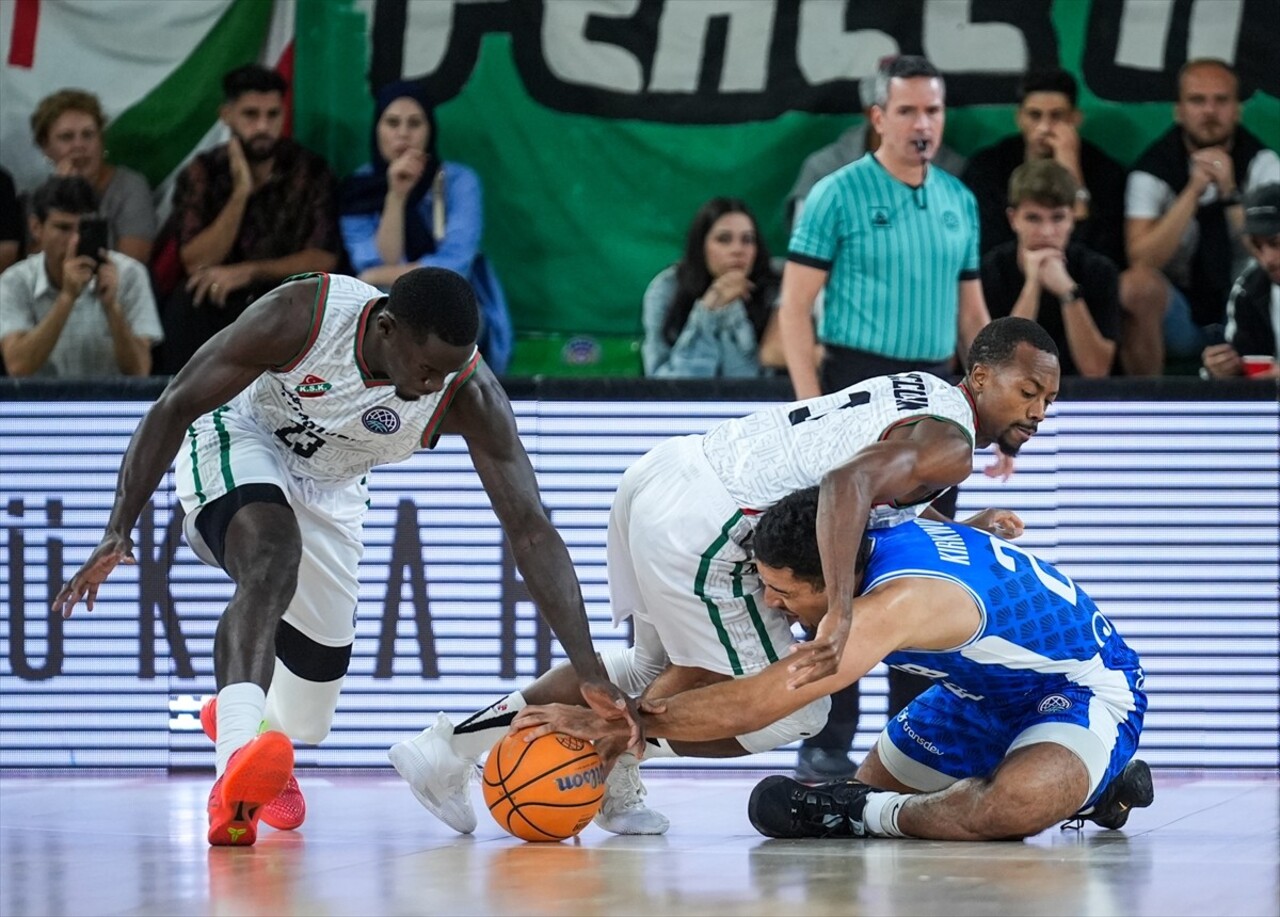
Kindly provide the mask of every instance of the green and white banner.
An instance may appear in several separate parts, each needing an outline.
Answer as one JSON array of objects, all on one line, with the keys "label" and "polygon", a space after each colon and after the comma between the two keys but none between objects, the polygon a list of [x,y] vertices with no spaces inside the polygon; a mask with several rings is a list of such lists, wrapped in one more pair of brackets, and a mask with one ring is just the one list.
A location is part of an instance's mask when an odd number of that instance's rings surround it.
[{"label": "green and white banner", "polygon": [[858,84],[886,53],[923,53],[948,74],[948,144],[965,155],[1013,131],[1013,100],[1020,75],[1030,67],[1063,66],[1080,78],[1083,134],[1126,164],[1171,123],[1177,70],[1186,60],[1210,55],[1230,61],[1241,73],[1245,124],[1272,147],[1280,146],[1280,23],[1273,0],[458,0],[218,0],[0,0],[0,44],[7,56],[0,84],[0,160],[27,187],[43,173],[26,124],[32,103],[60,85],[83,85],[98,91],[115,119],[109,134],[112,159],[139,168],[157,185],[210,135],[221,72],[247,59],[291,65],[289,42],[296,30],[295,133],[345,172],[368,158],[369,86],[400,78],[420,79],[439,102],[440,147],[445,156],[472,165],[485,182],[486,250],[501,275],[521,337],[512,372],[636,374],[641,293],[650,277],[678,257],[689,219],[705,198],[722,193],[751,201],[775,254],[786,248],[781,202],[805,156],[857,121]]},{"label": "green and white banner", "polygon": [[41,98],[61,88],[82,88],[97,94],[109,119],[106,141],[109,160],[139,170],[158,191],[158,204],[173,173],[197,150],[225,139],[216,124],[223,72],[253,60],[289,71],[292,65],[294,0],[179,0],[0,0],[0,47],[5,57],[0,79],[0,163],[13,174],[20,190],[29,190],[50,174],[51,166],[32,142],[29,117]]}]

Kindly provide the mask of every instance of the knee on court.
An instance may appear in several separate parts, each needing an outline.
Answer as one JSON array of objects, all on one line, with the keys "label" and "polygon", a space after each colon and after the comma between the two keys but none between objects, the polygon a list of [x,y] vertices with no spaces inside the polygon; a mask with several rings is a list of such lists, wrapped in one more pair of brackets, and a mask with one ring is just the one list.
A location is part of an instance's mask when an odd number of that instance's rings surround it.
[{"label": "knee on court", "polygon": [[787,716],[759,730],[737,737],[738,741],[747,753],[757,753],[771,750],[814,735],[820,732],[826,724],[831,705],[830,697],[822,697]]}]

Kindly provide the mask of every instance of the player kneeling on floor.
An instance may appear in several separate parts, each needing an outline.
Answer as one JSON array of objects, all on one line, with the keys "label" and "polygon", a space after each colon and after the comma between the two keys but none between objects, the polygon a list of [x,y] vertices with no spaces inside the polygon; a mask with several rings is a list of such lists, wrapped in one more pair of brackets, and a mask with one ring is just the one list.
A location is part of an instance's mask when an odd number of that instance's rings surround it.
[{"label": "player kneeling on floor", "polygon": [[[797,645],[789,656],[752,676],[646,701],[643,711],[647,735],[673,741],[731,736],[765,724],[860,678],[880,661],[932,678],[936,683],[889,723],[853,780],[808,787],[782,776],[767,777],[752,793],[748,814],[758,831],[772,837],[908,837],[961,840],[1024,838],[1070,818],[1119,829],[1133,809],[1153,802],[1150,770],[1135,755],[1147,703],[1140,660],[1082,589],[1050,564],[994,535],[955,523],[920,520],[868,532],[855,567],[851,627],[835,674],[808,684],[795,684],[816,658],[835,650],[820,641]],[[763,514],[754,541],[758,567],[770,603],[814,627],[828,611],[828,597],[814,534],[819,503],[816,488],[791,495]],[[526,707],[513,725],[598,740],[618,732],[582,707]]]}]

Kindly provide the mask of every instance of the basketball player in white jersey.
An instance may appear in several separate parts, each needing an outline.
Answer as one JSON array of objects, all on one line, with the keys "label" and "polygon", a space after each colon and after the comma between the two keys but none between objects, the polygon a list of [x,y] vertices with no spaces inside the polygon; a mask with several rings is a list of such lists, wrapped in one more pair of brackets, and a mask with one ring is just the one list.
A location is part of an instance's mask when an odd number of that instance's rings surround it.
[{"label": "basketball player in white jersey", "polygon": [[187,540],[203,561],[226,569],[237,588],[218,625],[215,641],[216,707],[201,712],[217,750],[217,779],[208,800],[210,844],[253,845],[259,817],[281,829],[300,825],[305,808],[292,773],[292,739],[316,744],[328,733],[354,641],[362,526],[372,466],[402,461],[446,432],[461,434],[534,599],[582,680],[582,697],[605,714],[636,722],[633,704],[608,679],[591,644],[583,599],[567,549],[544,513],[531,464],[519,438],[508,398],[477,352],[478,313],[474,292],[462,276],[442,268],[419,268],[399,278],[388,296],[355,278],[322,274],[293,278],[255,302],[238,320],[204,344],[150,408],[129,443],[105,536],[52,605],[67,618],[82,598],[91,611],[100,586],[118,563],[134,564],[132,531],[141,510],[174,460]]},{"label": "basketball player in white jersey", "polygon": [[[971,344],[969,372],[958,386],[919,371],[872,378],[835,393],[772,408],[718,424],[705,434],[668,439],[625,472],[611,510],[607,546],[610,595],[615,622],[634,617],[635,646],[602,655],[611,679],[629,693],[664,696],[713,682],[750,676],[784,657],[794,641],[786,615],[768,607],[750,548],[758,515],[792,492],[821,484],[817,532],[830,607],[792,678],[798,688],[834,673],[844,647],[852,610],[854,557],[866,526],[884,526],[922,512],[941,519],[927,505],[941,492],[969,478],[975,448],[996,444],[1010,457],[1034,434],[1059,390],[1057,346],[1039,324],[1008,316],[988,324]],[[574,673],[566,668],[553,671],[455,727],[441,713],[434,725],[391,749],[391,760],[425,807],[458,831],[473,831],[476,823],[466,783],[476,761],[500,738],[524,704],[575,703]],[[663,742],[647,747],[645,755],[727,756],[770,750],[821,730],[830,704],[823,696],[774,723],[725,743]],[[611,773],[597,824],[616,833],[659,834],[667,829],[666,817],[644,806],[637,759],[626,753]],[[987,511],[967,523],[1007,534],[1019,535],[1021,523],[1011,514]]]}]

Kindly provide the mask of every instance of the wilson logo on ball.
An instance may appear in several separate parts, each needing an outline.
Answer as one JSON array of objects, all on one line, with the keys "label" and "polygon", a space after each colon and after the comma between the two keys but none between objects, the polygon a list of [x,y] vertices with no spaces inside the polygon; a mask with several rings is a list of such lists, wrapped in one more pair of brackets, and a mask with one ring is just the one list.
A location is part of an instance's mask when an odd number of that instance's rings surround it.
[{"label": "wilson logo on ball", "polygon": [[597,787],[604,782],[603,766],[597,766],[582,772],[566,776],[556,777],[555,781],[558,789],[564,791],[581,787],[585,785],[593,788]]}]

